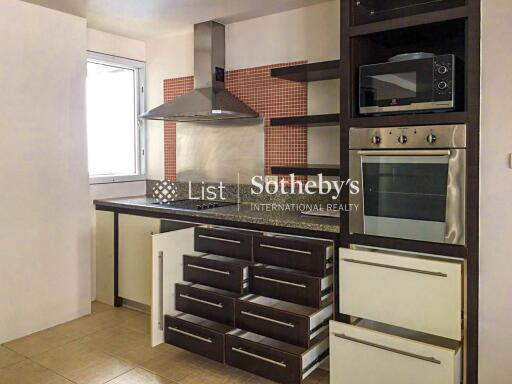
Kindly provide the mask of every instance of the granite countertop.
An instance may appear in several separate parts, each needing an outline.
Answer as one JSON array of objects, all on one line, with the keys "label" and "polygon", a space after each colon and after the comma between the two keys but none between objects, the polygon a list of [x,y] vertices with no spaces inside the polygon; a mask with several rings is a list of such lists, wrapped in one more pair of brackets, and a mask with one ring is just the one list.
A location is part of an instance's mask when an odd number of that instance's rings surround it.
[{"label": "granite countertop", "polygon": [[339,218],[309,217],[302,215],[296,211],[257,211],[252,208],[251,203],[244,203],[210,209],[201,211],[178,209],[156,204],[156,199],[146,196],[124,198],[106,199],[95,200],[94,204],[98,207],[120,208],[134,210],[139,210],[143,212],[161,213],[167,216],[177,215],[181,217],[186,216],[193,218],[215,219],[234,222],[299,229],[332,233],[340,233],[340,227]]}]

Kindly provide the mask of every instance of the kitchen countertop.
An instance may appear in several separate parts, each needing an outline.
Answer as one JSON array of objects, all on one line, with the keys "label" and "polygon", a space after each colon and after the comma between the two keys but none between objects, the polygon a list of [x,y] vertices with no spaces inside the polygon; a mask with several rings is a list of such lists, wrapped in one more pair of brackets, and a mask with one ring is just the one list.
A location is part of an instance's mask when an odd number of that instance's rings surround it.
[{"label": "kitchen countertop", "polygon": [[94,203],[98,209],[106,209],[114,211],[117,209],[135,211],[140,211],[141,213],[162,214],[162,218],[167,218],[172,219],[172,216],[179,216],[179,218],[189,217],[192,221],[195,217],[200,223],[202,218],[209,221],[216,220],[237,223],[243,223],[294,229],[332,233],[340,233],[339,218],[308,217],[303,215],[296,211],[256,211],[251,208],[251,203],[242,203],[239,205],[233,205],[215,208],[202,211],[178,209],[156,204],[156,199],[145,196],[124,198],[106,199],[95,200]]}]

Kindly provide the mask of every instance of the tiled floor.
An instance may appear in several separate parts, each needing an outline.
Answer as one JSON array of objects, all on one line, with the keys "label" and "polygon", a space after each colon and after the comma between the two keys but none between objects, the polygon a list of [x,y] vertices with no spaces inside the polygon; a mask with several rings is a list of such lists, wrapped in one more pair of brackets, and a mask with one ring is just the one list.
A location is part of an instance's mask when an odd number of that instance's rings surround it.
[{"label": "tiled floor", "polygon": [[[270,384],[271,382],[240,370],[217,363],[169,345],[161,345],[155,348],[150,348],[150,322],[149,315],[123,308],[115,308],[99,303],[93,303],[91,315],[82,318],[5,344],[0,346],[0,384],[147,384]],[[328,384],[328,373],[318,369],[306,380],[307,384]]]}]

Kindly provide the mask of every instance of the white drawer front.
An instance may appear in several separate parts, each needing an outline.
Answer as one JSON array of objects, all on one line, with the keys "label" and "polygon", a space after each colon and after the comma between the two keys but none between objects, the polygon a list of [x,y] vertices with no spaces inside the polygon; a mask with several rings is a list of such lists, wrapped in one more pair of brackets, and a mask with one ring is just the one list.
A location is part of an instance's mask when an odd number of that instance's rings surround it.
[{"label": "white drawer front", "polygon": [[353,316],[372,320],[460,341],[462,337],[462,263],[440,260],[391,255],[386,253],[346,249],[340,249],[339,271],[340,303],[341,312]]},{"label": "white drawer front", "polygon": [[461,357],[460,348],[454,349],[436,346],[362,328],[346,324],[331,322],[330,327],[330,384],[341,384],[345,383],[358,384],[460,384],[461,370]]}]

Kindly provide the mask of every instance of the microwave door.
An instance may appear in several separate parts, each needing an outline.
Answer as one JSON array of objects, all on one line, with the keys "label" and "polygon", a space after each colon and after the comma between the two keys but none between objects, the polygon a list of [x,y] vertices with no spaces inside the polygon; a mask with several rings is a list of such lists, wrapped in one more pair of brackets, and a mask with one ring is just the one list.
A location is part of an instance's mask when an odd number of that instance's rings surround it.
[{"label": "microwave door", "polygon": [[365,234],[388,237],[434,242],[445,242],[445,235],[447,231],[447,224],[446,220],[449,160],[449,151],[439,151],[447,153],[443,155],[424,155],[429,151],[419,151],[421,155],[394,156],[389,154],[379,155],[361,155],[361,167],[363,183],[363,225]]},{"label": "microwave door", "polygon": [[432,103],[432,85],[433,81],[432,66],[432,59],[419,60],[371,65],[361,67],[360,72],[360,102],[361,112],[385,112],[427,109],[430,107],[426,104]]}]

